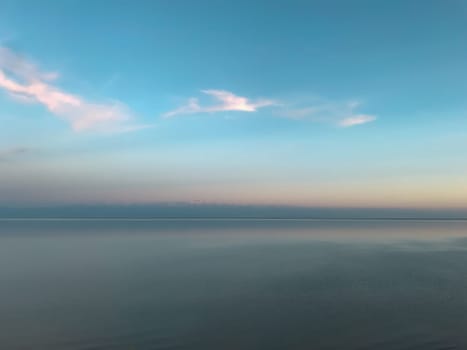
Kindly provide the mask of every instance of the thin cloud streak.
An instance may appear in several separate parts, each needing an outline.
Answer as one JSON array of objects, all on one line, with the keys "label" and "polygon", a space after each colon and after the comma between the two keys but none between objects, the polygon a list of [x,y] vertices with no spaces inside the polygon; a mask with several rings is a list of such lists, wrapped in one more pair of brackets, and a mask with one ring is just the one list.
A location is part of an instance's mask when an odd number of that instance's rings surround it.
[{"label": "thin cloud streak", "polygon": [[201,105],[198,98],[193,97],[189,99],[187,104],[176,109],[168,112],[163,115],[164,118],[169,118],[181,115],[204,113],[212,113],[230,111],[251,112],[255,112],[259,109],[265,107],[278,104],[275,101],[267,99],[250,100],[248,97],[238,96],[229,91],[209,89],[210,90],[202,90],[201,92],[214,98],[218,103],[213,105],[205,106]]},{"label": "thin cloud streak", "polygon": [[146,126],[129,126],[134,118],[130,110],[123,103],[116,101],[101,103],[92,103],[80,96],[69,93],[52,84],[52,81],[58,78],[58,73],[41,72],[34,64],[7,48],[0,46],[0,86],[19,102],[42,104],[54,115],[68,122],[75,131],[94,130],[116,132],[143,128]]},{"label": "thin cloud streak", "polygon": [[276,113],[279,116],[290,119],[311,121],[311,122],[332,124],[337,126],[346,128],[371,122],[377,119],[376,115],[362,114],[357,111],[361,106],[361,102],[355,101],[346,102],[324,101],[319,100],[310,106],[290,108],[285,108]]},{"label": "thin cloud streak", "polygon": [[333,124],[338,127],[346,128],[371,122],[377,119],[375,115],[364,114],[357,111],[362,105],[357,101],[337,102],[318,99],[310,105],[300,106],[292,104],[283,104],[271,99],[266,99],[252,100],[246,97],[236,95],[229,91],[208,89],[210,90],[201,90],[201,92],[215,99],[218,103],[210,105],[201,105],[199,99],[195,97],[190,98],[186,104],[174,110],[168,112],[162,115],[163,118],[170,118],[183,115],[206,113],[214,113],[230,111],[250,112],[257,112],[260,108],[267,107],[277,107],[272,111],[272,115],[290,119],[319,123]]},{"label": "thin cloud streak", "polygon": [[10,72],[16,76],[22,79],[27,80],[42,80],[49,81],[57,79],[60,75],[56,72],[41,72],[34,63],[30,62],[21,56],[17,54],[10,49],[5,47],[0,47],[0,68]]},{"label": "thin cloud streak", "polygon": [[349,127],[357,125],[359,125],[371,122],[376,120],[376,116],[370,115],[360,114],[362,115],[358,115],[350,117],[344,119],[339,122],[339,126],[344,127]]}]

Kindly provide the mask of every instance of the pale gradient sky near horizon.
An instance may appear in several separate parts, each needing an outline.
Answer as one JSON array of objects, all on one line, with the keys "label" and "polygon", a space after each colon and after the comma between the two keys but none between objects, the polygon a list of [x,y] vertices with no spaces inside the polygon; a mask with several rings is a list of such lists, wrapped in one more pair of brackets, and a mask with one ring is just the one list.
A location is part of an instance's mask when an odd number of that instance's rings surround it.
[{"label": "pale gradient sky near horizon", "polygon": [[463,0],[352,0],[310,1],[288,0],[187,1],[56,0],[0,0],[0,205],[111,204],[177,202],[354,207],[467,208],[467,1]]}]

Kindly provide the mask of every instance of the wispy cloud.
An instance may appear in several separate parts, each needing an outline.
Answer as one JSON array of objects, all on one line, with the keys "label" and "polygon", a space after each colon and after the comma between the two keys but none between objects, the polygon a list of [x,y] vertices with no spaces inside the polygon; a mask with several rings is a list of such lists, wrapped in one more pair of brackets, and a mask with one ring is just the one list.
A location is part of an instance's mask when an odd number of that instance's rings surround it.
[{"label": "wispy cloud", "polygon": [[193,97],[188,100],[188,103],[172,111],[165,113],[163,117],[168,118],[180,115],[204,113],[212,113],[228,111],[255,112],[260,108],[278,104],[275,101],[267,99],[250,100],[249,98],[235,95],[231,92],[223,90],[210,90],[202,90],[201,92],[213,98],[217,103],[209,105],[201,105],[198,98]]},{"label": "wispy cloud", "polygon": [[303,104],[278,102],[272,99],[261,99],[253,100],[246,97],[236,95],[231,92],[223,90],[201,90],[202,93],[214,99],[215,103],[211,104],[201,104],[199,98],[195,97],[190,98],[186,104],[176,109],[163,114],[163,118],[169,118],[184,115],[204,113],[212,113],[229,111],[254,112],[263,107],[275,107],[271,112],[273,116],[306,121],[331,124],[340,127],[349,127],[363,124],[371,122],[377,119],[376,115],[364,114],[358,111],[362,105],[359,101],[347,101],[343,102],[326,100],[322,98],[313,98],[311,103]]},{"label": "wispy cloud", "polygon": [[362,104],[357,101],[338,102],[319,99],[316,99],[311,105],[301,106],[302,107],[287,106],[276,112],[276,114],[282,117],[299,120],[306,120],[314,122],[333,124],[340,127],[349,127],[372,122],[378,118],[374,115],[359,113],[358,111]]},{"label": "wispy cloud", "polygon": [[97,103],[91,102],[82,97],[63,90],[53,83],[60,76],[55,72],[43,72],[33,63],[9,49],[5,47],[0,47],[0,87],[6,91],[19,102],[28,103],[38,103],[43,105],[54,115],[68,122],[75,131],[94,130],[117,132],[138,129],[144,127],[132,125],[134,117],[129,109],[123,103],[116,101],[103,102]]},{"label": "wispy cloud", "polygon": [[[0,88],[6,91],[12,98],[21,103],[32,103],[41,104],[54,115],[68,122],[75,131],[95,130],[109,132],[127,132],[149,127],[152,125],[142,125],[135,123],[135,117],[129,108],[121,102],[115,101],[93,102],[81,96],[69,92],[59,87],[56,81],[59,77],[59,73],[42,71],[36,64],[6,47],[0,46]],[[349,127],[364,124],[376,120],[376,116],[359,112],[362,104],[357,101],[340,102],[317,99],[307,104],[279,103],[272,99],[253,99],[235,94],[225,90],[207,89],[200,92],[212,102],[204,102],[198,97],[190,97],[186,104],[162,115],[165,119],[183,115],[225,112],[232,111],[253,113],[264,107],[273,107],[272,115],[292,119],[333,124],[340,127]]]},{"label": "wispy cloud", "polygon": [[30,149],[26,147],[11,147],[13,148],[1,149],[0,150],[0,162],[8,160],[22,154],[26,153],[30,151]]},{"label": "wispy cloud", "polygon": [[360,115],[357,115],[345,118],[339,121],[338,125],[342,127],[349,127],[362,124],[368,123],[376,120],[376,117],[372,115],[358,114]]}]

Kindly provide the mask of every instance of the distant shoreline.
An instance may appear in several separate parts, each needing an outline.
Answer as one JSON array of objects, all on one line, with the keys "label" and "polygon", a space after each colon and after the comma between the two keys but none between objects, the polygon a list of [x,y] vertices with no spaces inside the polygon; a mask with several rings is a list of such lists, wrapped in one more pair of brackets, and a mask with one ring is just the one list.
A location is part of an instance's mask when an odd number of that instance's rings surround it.
[{"label": "distant shoreline", "polygon": [[119,217],[3,217],[5,218],[0,217],[0,221],[467,221],[467,218],[396,218],[398,217],[392,218],[306,218],[264,217],[149,217],[145,218]]}]

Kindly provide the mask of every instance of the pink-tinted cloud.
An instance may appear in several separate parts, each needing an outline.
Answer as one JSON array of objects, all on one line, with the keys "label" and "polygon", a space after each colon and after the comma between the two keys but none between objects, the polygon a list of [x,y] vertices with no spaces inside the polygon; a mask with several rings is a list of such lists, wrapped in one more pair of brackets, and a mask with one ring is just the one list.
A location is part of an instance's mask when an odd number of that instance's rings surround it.
[{"label": "pink-tinted cloud", "polygon": [[265,99],[251,100],[245,97],[239,96],[227,91],[221,90],[202,90],[201,92],[214,98],[218,102],[215,104],[204,106],[200,105],[199,98],[190,98],[187,104],[167,113],[163,115],[166,119],[174,116],[181,115],[203,113],[212,113],[228,111],[255,112],[260,108],[275,105],[276,101]]},{"label": "pink-tinted cloud", "polygon": [[48,81],[55,80],[59,76],[57,72],[41,72],[34,63],[31,62],[9,49],[5,47],[0,47],[0,69],[8,71],[15,75],[17,77],[26,80],[43,80]]},{"label": "pink-tinted cloud", "polygon": [[142,127],[129,126],[133,118],[132,114],[124,104],[115,101],[102,103],[96,103],[90,102],[80,96],[65,91],[52,83],[58,77],[57,73],[41,72],[34,64],[7,48],[0,47],[0,87],[6,91],[18,101],[28,103],[38,103],[43,105],[54,115],[68,122],[74,130],[79,131],[89,130],[112,131],[124,131]]}]

